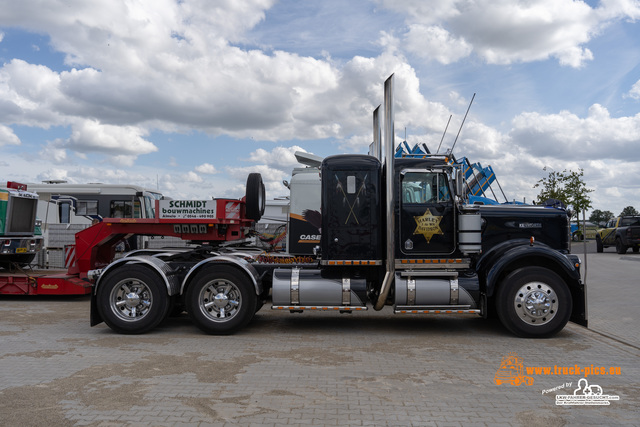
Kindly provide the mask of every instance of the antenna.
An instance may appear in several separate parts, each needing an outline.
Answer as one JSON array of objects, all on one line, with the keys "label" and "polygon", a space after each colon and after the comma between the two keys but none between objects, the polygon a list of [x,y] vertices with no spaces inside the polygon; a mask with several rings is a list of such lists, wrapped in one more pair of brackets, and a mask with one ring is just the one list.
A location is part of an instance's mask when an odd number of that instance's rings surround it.
[{"label": "antenna", "polygon": [[442,143],[447,131],[449,125],[452,117],[452,115],[450,115],[442,137],[436,153],[437,154],[438,154]]},{"label": "antenna", "polygon": [[451,148],[450,152],[453,153],[453,150],[460,134],[462,128],[464,124],[476,94],[477,93],[474,93],[469,105],[462,122],[457,135]]}]

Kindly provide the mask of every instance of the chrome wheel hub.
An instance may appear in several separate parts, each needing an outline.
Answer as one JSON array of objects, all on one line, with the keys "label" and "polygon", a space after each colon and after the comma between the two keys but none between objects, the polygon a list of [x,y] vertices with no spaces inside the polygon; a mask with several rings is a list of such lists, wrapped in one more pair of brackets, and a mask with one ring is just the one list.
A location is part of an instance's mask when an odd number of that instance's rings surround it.
[{"label": "chrome wheel hub", "polygon": [[558,305],[558,299],[556,294],[552,288],[546,284],[541,282],[531,282],[523,286],[517,291],[514,303],[514,307],[517,314],[522,320],[532,325],[544,325],[553,319],[557,313]]},{"label": "chrome wheel hub", "polygon": [[211,320],[217,322],[225,322],[230,320],[237,315],[242,304],[241,294],[239,288],[231,281],[223,279],[214,280],[204,286],[200,292],[199,299],[201,311]]},{"label": "chrome wheel hub", "polygon": [[138,321],[145,317],[150,311],[152,304],[152,295],[150,290],[144,282],[134,278],[128,278],[117,283],[112,290],[110,296],[110,306],[112,311],[121,319],[127,321]]}]

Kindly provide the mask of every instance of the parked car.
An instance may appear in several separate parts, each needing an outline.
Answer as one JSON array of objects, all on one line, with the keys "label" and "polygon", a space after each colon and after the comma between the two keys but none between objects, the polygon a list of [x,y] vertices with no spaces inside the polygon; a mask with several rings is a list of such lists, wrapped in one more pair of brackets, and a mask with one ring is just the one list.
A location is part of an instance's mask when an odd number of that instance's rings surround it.
[{"label": "parked car", "polygon": [[623,216],[612,219],[607,223],[605,228],[597,230],[596,237],[596,248],[599,253],[603,252],[603,249],[611,246],[615,246],[617,254],[622,254],[626,253],[628,248],[632,248],[633,252],[637,253],[640,249],[640,216]]}]

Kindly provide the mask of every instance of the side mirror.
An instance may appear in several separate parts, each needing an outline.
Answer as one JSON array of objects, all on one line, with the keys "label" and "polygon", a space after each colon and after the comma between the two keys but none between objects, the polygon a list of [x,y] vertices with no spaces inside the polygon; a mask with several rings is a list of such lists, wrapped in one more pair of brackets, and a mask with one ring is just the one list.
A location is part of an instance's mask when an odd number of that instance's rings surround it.
[{"label": "side mirror", "polygon": [[461,198],[465,198],[463,197],[464,187],[464,182],[463,175],[461,169],[457,168],[455,170],[455,181],[456,195]]}]

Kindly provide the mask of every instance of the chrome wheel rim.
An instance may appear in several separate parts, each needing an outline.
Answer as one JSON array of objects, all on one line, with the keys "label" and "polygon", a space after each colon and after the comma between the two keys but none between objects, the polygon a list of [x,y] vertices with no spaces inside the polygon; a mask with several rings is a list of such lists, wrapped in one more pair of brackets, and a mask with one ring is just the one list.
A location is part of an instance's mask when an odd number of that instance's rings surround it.
[{"label": "chrome wheel rim", "polygon": [[138,321],[148,315],[153,303],[151,291],[145,283],[135,278],[127,278],[117,283],[112,290],[110,296],[110,302],[111,310],[121,319],[129,322],[134,321]]},{"label": "chrome wheel rim", "polygon": [[558,307],[558,298],[553,288],[542,282],[531,282],[521,287],[516,293],[514,304],[515,311],[520,319],[531,325],[536,326],[547,324],[556,316]]},{"label": "chrome wheel rim", "polygon": [[242,305],[242,300],[240,290],[233,282],[225,279],[217,279],[209,282],[201,289],[199,296],[199,306],[203,314],[210,320],[216,322],[227,322],[237,315]]}]

